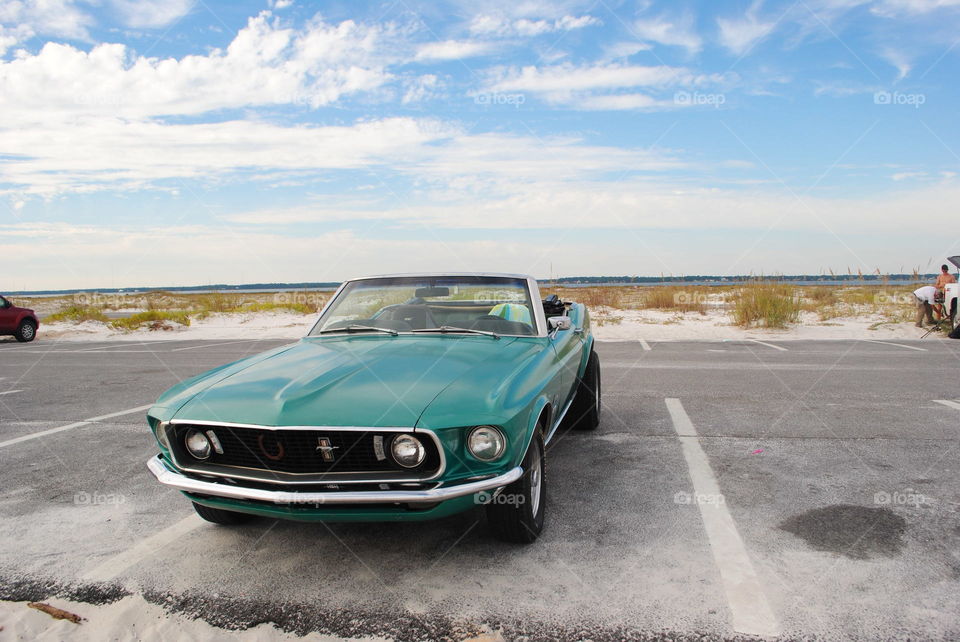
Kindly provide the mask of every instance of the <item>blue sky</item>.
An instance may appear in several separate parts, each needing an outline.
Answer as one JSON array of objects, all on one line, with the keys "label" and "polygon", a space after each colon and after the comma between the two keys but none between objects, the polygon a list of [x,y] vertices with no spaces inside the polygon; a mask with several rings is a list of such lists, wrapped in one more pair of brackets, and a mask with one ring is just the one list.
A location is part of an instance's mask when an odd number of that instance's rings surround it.
[{"label": "blue sky", "polygon": [[5,290],[286,281],[332,281],[368,273],[432,270],[524,272],[540,276],[818,273],[930,271],[949,254],[960,254],[958,102],[960,0],[824,0],[728,2],[509,1],[259,2],[9,0],[0,5],[0,281]]}]

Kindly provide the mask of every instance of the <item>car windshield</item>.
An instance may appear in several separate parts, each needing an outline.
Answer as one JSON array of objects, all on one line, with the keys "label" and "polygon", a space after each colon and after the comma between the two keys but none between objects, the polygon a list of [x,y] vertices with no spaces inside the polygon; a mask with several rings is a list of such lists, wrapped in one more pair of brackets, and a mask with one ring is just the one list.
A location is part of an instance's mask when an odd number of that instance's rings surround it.
[{"label": "car windshield", "polygon": [[347,283],[327,309],[309,335],[314,336],[342,329],[346,334],[353,327],[361,326],[404,332],[435,330],[451,333],[459,331],[480,331],[502,335],[532,336],[537,334],[535,314],[525,278],[473,276],[441,277],[418,276],[363,279]]}]

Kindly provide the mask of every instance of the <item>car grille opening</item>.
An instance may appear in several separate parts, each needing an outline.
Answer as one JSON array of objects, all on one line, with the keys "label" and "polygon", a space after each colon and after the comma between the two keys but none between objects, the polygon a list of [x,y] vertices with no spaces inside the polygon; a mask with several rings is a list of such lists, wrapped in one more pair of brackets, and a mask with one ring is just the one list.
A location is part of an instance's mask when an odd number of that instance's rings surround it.
[{"label": "car grille opening", "polygon": [[[427,434],[411,430],[406,433],[418,436],[426,452],[425,460],[415,468],[405,468],[396,463],[390,455],[390,444],[393,437],[403,433],[372,429],[368,431],[340,430],[326,428],[314,430],[297,429],[293,430],[256,428],[219,425],[194,425],[186,423],[174,425],[171,443],[175,458],[180,465],[213,473],[219,468],[244,469],[285,476],[299,476],[314,475],[334,477],[339,474],[371,473],[377,478],[385,476],[393,478],[427,478],[439,471],[441,460],[435,441]],[[207,459],[201,461],[189,454],[184,445],[184,438],[190,430],[213,431],[219,446]]]}]

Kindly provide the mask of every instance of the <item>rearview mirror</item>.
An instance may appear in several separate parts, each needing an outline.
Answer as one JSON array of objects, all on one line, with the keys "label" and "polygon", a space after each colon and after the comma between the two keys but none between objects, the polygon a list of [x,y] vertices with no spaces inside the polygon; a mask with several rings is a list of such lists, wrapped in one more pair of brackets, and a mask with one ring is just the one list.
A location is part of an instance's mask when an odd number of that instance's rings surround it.
[{"label": "rearview mirror", "polygon": [[449,296],[450,292],[449,287],[439,287],[436,286],[432,287],[417,288],[415,291],[415,298],[423,298],[436,297]]}]

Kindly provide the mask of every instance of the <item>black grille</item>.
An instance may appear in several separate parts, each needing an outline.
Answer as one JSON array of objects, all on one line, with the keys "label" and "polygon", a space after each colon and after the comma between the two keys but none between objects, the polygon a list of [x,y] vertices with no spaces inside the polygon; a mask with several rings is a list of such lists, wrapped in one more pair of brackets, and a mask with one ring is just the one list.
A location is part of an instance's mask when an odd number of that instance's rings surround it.
[{"label": "black grille", "polygon": [[[291,474],[380,473],[400,473],[404,475],[427,476],[439,469],[440,459],[433,439],[421,433],[419,437],[426,451],[426,457],[421,465],[412,469],[402,467],[395,463],[390,454],[391,439],[401,433],[380,431],[299,430],[272,430],[223,426],[194,426],[178,423],[172,443],[177,458],[184,466],[193,463],[209,466],[238,467]],[[192,457],[185,448],[184,439],[189,430],[213,431],[222,446],[223,454],[213,452],[207,460],[200,461]],[[374,442],[379,438],[382,442],[383,459],[378,458]],[[324,459],[324,449],[332,458],[332,462]]]}]

